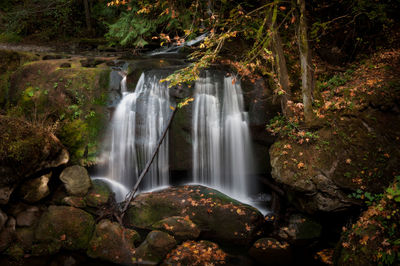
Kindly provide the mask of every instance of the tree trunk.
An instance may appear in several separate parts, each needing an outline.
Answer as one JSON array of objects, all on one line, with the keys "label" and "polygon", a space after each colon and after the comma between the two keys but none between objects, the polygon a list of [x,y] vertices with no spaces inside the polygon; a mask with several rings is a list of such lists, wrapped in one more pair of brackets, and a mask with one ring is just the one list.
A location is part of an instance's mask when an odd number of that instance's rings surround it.
[{"label": "tree trunk", "polygon": [[281,96],[281,108],[284,115],[286,116],[287,102],[290,97],[290,82],[287,67],[286,61],[283,50],[282,43],[280,36],[277,30],[273,24],[272,29],[272,50],[274,57],[276,67],[277,71],[279,84],[284,92]]},{"label": "tree trunk", "polygon": [[88,32],[91,34],[92,32],[91,20],[89,4],[88,1],[90,0],[84,0],[85,16],[86,20],[86,24]]},{"label": "tree trunk", "polygon": [[306,11],[305,0],[296,0],[300,10],[300,16],[298,30],[298,38],[299,48],[301,67],[302,91],[303,100],[304,108],[304,115],[306,124],[309,125],[313,122],[314,116],[312,106],[312,94],[314,86],[314,71],[311,58],[311,51],[309,46],[308,39],[306,15]]}]

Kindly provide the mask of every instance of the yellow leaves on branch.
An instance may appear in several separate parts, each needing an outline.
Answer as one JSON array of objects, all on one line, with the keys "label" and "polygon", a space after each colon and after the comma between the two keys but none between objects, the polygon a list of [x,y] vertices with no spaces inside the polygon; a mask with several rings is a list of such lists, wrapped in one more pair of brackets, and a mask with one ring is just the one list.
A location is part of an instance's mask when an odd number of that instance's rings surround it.
[{"label": "yellow leaves on branch", "polygon": [[178,108],[181,108],[189,104],[189,102],[195,101],[194,100],[194,98],[190,97],[189,98],[185,98],[183,101],[178,104]]},{"label": "yellow leaves on branch", "polygon": [[108,2],[107,4],[108,8],[110,6],[114,6],[125,5],[129,3],[129,0],[113,0],[115,1]]}]

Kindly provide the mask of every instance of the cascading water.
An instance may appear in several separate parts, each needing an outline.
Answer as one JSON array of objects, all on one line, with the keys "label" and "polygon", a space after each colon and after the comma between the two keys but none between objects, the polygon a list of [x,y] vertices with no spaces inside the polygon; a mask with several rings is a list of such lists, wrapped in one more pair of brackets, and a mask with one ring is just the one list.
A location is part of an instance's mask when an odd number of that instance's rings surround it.
[{"label": "cascading water", "polygon": [[[243,97],[240,82],[234,82],[233,77],[224,77],[221,72],[206,71],[204,75],[196,81],[193,95],[195,99],[192,108],[193,181],[210,186],[223,191],[231,196],[243,200],[247,199],[249,187],[247,179],[251,165],[252,157],[247,114],[244,110]],[[134,92],[127,92],[126,76],[122,75],[120,90],[123,96],[113,115],[109,133],[110,141],[104,152],[107,163],[107,177],[129,189],[133,187],[138,177],[151,156],[172,112],[169,91],[166,83],[160,83],[162,71],[151,71],[141,75]],[[139,188],[143,191],[169,185],[169,141],[164,141],[160,148],[157,156]],[[117,195],[121,201],[125,195]]]},{"label": "cascading water", "polygon": [[[167,85],[159,82],[160,78],[156,75],[146,74],[142,74],[136,87],[135,92],[131,93],[125,92],[123,98],[117,107],[113,116],[111,124],[111,144],[108,153],[108,177],[130,188],[134,185],[137,179],[151,155],[163,130],[171,112],[170,105],[171,105],[168,92]],[[148,189],[169,184],[168,153],[168,142],[166,141],[161,146],[157,156],[141,185],[142,190]],[[121,84],[122,91],[126,88],[126,84]],[[126,78],[123,78],[121,82],[126,82]]]},{"label": "cascading water", "polygon": [[220,89],[218,80],[207,72],[205,77],[201,78],[196,82],[193,109],[193,177],[195,182],[210,185],[226,192],[232,196],[242,199],[248,197],[248,185],[246,180],[251,164],[251,143],[250,139],[247,114],[244,110],[243,98],[240,83],[234,81],[233,77],[224,77],[222,94]]}]

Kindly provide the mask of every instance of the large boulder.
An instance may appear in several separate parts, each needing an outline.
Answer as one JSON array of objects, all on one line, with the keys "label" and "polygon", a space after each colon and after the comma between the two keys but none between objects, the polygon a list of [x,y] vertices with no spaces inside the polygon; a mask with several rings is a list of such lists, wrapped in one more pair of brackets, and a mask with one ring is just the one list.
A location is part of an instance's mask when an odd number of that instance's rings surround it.
[{"label": "large boulder", "polygon": [[84,167],[78,165],[74,165],[63,170],[60,176],[60,179],[64,184],[66,190],[70,195],[81,196],[86,194],[91,186],[91,181],[87,171]]},{"label": "large boulder", "polygon": [[258,232],[264,221],[263,215],[255,208],[237,201],[220,192],[213,189],[198,185],[186,186],[172,187],[155,192],[141,194],[132,201],[125,216],[125,221],[128,226],[146,229],[152,229],[153,224],[165,218],[176,216],[187,217],[197,225],[206,238],[213,239],[229,244],[235,244],[244,245],[249,244]]},{"label": "large boulder", "polygon": [[296,141],[286,136],[273,144],[269,151],[272,169],[272,178],[287,192],[288,198],[294,205],[302,211],[307,213],[344,211],[361,203],[348,195],[358,191],[374,194],[382,193],[390,182],[393,173],[400,173],[400,142],[395,140],[400,130],[400,123],[399,116],[370,109],[357,115],[334,117],[334,128],[330,125],[319,129],[315,132],[299,132],[305,136]]},{"label": "large boulder", "polygon": [[261,265],[290,265],[292,261],[291,249],[288,243],[284,242],[279,242],[278,240],[271,238],[261,238],[255,242],[249,251],[249,255]]},{"label": "large boulder", "polygon": [[168,217],[152,225],[153,229],[164,231],[174,236],[175,239],[180,241],[191,240],[195,239],[200,235],[200,231],[197,226],[197,225],[192,222],[188,217],[183,217],[176,216],[172,217]]},{"label": "large boulder", "polygon": [[41,177],[35,178],[27,181],[23,183],[21,187],[20,186],[19,194],[22,199],[29,203],[34,203],[39,201],[44,198],[50,194],[50,190],[48,186],[48,183],[50,180],[52,174],[51,172],[48,174],[42,175]]},{"label": "large boulder", "polygon": [[172,265],[189,265],[193,266],[214,265],[226,265],[226,261],[227,255],[217,244],[207,241],[202,240],[198,242],[192,241],[187,241],[183,243],[167,254],[166,258],[162,264],[163,266]]},{"label": "large boulder", "polygon": [[8,187],[10,188],[14,185],[19,183],[38,171],[49,168],[53,168],[67,163],[69,159],[69,155],[67,151],[58,139],[53,135],[43,130],[42,128],[34,126],[24,121],[0,115],[0,177],[0,188]]},{"label": "large boulder", "polygon": [[137,248],[135,252],[136,254],[136,258],[137,262],[142,263],[146,265],[155,265],[159,264],[163,260],[170,250],[171,250],[176,246],[176,242],[174,238],[170,235],[164,232],[155,230],[149,233],[146,238],[144,242]]},{"label": "large boulder", "polygon": [[70,250],[83,250],[87,248],[93,233],[95,223],[93,217],[85,211],[73,207],[61,206],[49,206],[48,211],[42,215],[35,231],[35,238],[41,242],[56,243],[61,243],[61,246]]},{"label": "large boulder", "polygon": [[120,224],[106,220],[101,220],[96,226],[93,236],[89,244],[89,247],[87,251],[88,256],[94,258],[98,258],[112,262],[125,265],[129,265],[133,263],[132,259],[135,254],[135,244],[140,238],[139,234],[136,231],[122,227]]}]

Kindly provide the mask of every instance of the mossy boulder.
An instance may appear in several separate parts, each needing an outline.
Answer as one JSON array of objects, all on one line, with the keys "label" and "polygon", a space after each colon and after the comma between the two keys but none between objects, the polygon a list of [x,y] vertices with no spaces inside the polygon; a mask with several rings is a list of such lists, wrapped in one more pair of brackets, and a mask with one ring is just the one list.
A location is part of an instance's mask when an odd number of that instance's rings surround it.
[{"label": "mossy boulder", "polygon": [[35,231],[35,238],[41,242],[60,243],[62,247],[71,250],[86,250],[93,233],[95,224],[94,219],[91,215],[84,211],[73,207],[61,206],[49,206],[48,210],[42,215]]},{"label": "mossy boulder", "polygon": [[[84,164],[94,161],[98,146],[98,141],[107,120],[108,112],[106,105],[110,69],[106,65],[96,68],[84,68],[80,66],[79,58],[68,59],[56,59],[32,62],[25,64],[12,74],[9,80],[10,91],[7,104],[9,113],[13,116],[20,117],[57,129],[55,134],[68,150],[74,163]],[[62,63],[69,63],[71,68],[59,68]]]},{"label": "mossy boulder", "polygon": [[154,192],[141,194],[132,201],[125,216],[125,221],[128,226],[146,229],[151,229],[154,224],[165,218],[176,216],[186,217],[195,223],[202,232],[203,236],[210,239],[214,239],[229,244],[235,244],[244,245],[249,244],[259,231],[264,222],[264,217],[258,210],[248,205],[239,202],[216,190],[198,185],[173,187]]},{"label": "mossy boulder", "polygon": [[290,265],[292,262],[293,264],[291,250],[289,244],[285,242],[280,242],[273,238],[261,238],[255,242],[249,251],[249,255],[258,263],[262,265]]},{"label": "mossy boulder", "polygon": [[187,217],[173,216],[175,217],[169,217],[162,220],[152,225],[153,229],[158,230],[164,231],[172,235],[176,240],[180,241],[191,240],[195,239],[200,235],[200,231],[196,225]]},{"label": "mossy boulder", "polygon": [[86,194],[91,186],[91,180],[86,169],[84,167],[77,165],[73,165],[75,166],[66,167],[68,168],[64,169],[60,175],[60,179],[64,184],[65,188],[68,193],[69,194],[75,196],[82,196]]},{"label": "mossy boulder", "polygon": [[110,200],[113,195],[113,193],[111,189],[106,182],[96,179],[98,180],[92,180],[92,186],[89,191],[85,197],[86,204],[91,207],[98,207],[105,204]]},{"label": "mossy boulder", "polygon": [[136,261],[148,265],[156,265],[163,261],[163,260],[168,253],[170,251],[176,246],[176,242],[174,238],[170,235],[164,232],[155,230],[149,233],[143,243],[137,248],[135,253]]},{"label": "mossy boulder", "polygon": [[327,212],[343,211],[360,204],[360,201],[348,196],[357,191],[373,193],[381,193],[391,181],[390,177],[394,173],[400,173],[400,142],[396,140],[400,127],[400,118],[396,115],[372,109],[368,109],[361,113],[350,115],[335,115],[329,125],[323,127],[312,133],[319,138],[302,143],[288,137],[282,138],[272,145],[270,149],[270,155],[272,170],[272,176],[282,187],[287,193],[289,201],[302,211],[312,213],[320,211]]},{"label": "mossy boulder", "polygon": [[170,265],[189,265],[193,266],[214,265],[226,265],[227,254],[216,244],[209,241],[202,240],[198,242],[192,241],[187,241],[183,243],[167,254],[166,258],[161,265],[165,266]]},{"label": "mossy boulder", "polygon": [[120,224],[106,220],[101,220],[96,226],[93,236],[89,244],[89,247],[87,251],[88,256],[92,258],[97,258],[120,264],[127,265],[133,264],[133,258],[135,254],[135,243],[139,242],[140,236],[136,231],[122,227]]},{"label": "mossy boulder", "polygon": [[19,183],[38,171],[49,168],[53,168],[67,163],[69,159],[68,152],[57,138],[52,134],[39,127],[18,119],[0,115],[0,148],[0,177],[0,187],[12,186]]},{"label": "mossy boulder", "polygon": [[19,196],[25,201],[29,203],[34,203],[39,201],[44,198],[50,194],[50,190],[48,186],[52,173],[51,172],[48,174],[46,174],[36,178],[28,180],[22,184],[19,190]]}]

